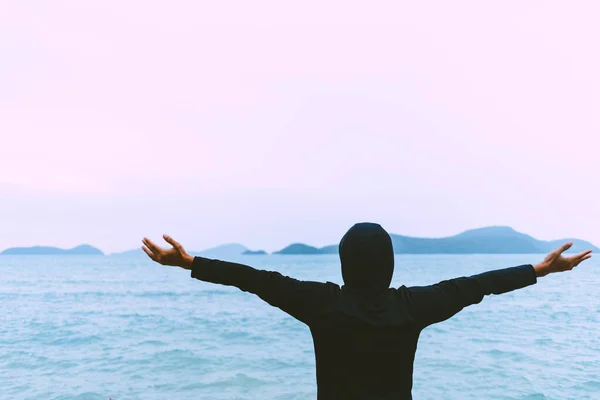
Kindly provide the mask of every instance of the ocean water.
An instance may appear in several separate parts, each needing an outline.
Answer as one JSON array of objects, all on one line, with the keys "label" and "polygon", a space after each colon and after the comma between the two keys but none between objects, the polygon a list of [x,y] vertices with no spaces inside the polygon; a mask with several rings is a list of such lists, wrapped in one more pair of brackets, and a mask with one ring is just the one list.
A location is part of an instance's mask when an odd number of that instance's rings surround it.
[{"label": "ocean water", "polygon": [[[0,399],[88,399],[92,400],[159,399],[316,399],[314,352],[309,328],[250,294],[231,288],[191,279],[189,271],[161,266],[142,258],[85,257],[0,256]],[[594,257],[573,271],[542,278],[533,286],[503,295],[486,297],[482,303],[467,308],[449,320],[427,328],[422,333],[416,356],[413,394],[415,399],[600,399],[600,265]],[[470,275],[492,269],[537,262],[541,256],[480,255],[458,256],[420,256],[398,255],[393,285],[428,285],[447,278]],[[297,278],[342,283],[339,262],[335,256],[251,256],[235,260],[258,268],[276,270]]]}]

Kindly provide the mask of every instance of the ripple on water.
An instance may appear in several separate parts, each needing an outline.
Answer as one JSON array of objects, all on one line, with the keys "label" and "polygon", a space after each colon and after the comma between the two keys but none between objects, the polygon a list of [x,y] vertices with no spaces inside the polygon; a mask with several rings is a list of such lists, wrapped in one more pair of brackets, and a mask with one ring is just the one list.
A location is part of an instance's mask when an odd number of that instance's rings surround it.
[{"label": "ripple on water", "polygon": [[186,350],[172,349],[174,350],[160,351],[149,354],[147,360],[152,367],[150,371],[161,372],[178,369],[183,365],[190,369],[196,370],[207,371],[212,370],[215,366],[219,364],[218,360],[204,358],[197,355],[192,351]]},{"label": "ripple on water", "polygon": [[89,392],[85,392],[83,393],[72,395],[65,395],[53,398],[53,400],[105,400],[108,398],[107,397],[97,393]]},{"label": "ripple on water", "polygon": [[[595,393],[599,393],[598,394],[600,398],[600,380],[589,380],[585,382],[574,386],[573,389],[580,391]],[[600,375],[600,372],[596,373]]]},{"label": "ripple on water", "polygon": [[258,387],[265,385],[270,383],[270,381],[254,378],[247,375],[243,373],[236,373],[235,375],[210,382],[206,383],[203,387],[209,387],[226,388],[230,386],[245,387],[249,388]]},{"label": "ripple on water", "polygon": [[535,393],[533,394],[524,395],[519,397],[518,396],[518,400],[543,400],[550,399],[541,393]]}]

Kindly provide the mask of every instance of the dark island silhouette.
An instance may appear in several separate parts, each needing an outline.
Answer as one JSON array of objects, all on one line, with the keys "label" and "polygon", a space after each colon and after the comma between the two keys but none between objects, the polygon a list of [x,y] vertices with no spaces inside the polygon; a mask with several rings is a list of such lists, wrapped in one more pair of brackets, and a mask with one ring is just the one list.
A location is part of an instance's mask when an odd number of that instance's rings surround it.
[{"label": "dark island silhouette", "polygon": [[[569,252],[580,252],[589,249],[600,251],[597,247],[588,242],[582,240],[571,238],[549,241],[542,241],[525,234],[516,231],[512,228],[503,226],[494,226],[469,230],[454,236],[439,238],[422,238],[391,234],[395,254],[528,254],[547,253],[567,241],[573,241],[573,246]],[[319,248],[300,243],[294,243],[273,254],[292,255],[337,254],[338,245],[332,245]]]},{"label": "dark island silhouette", "polygon": [[102,251],[90,245],[84,244],[70,249],[64,249],[56,247],[46,246],[20,247],[9,248],[1,252],[0,255],[105,255]]},{"label": "dark island silhouette", "polygon": [[[492,226],[469,230],[453,236],[438,238],[422,238],[391,234],[395,254],[540,254],[547,253],[560,246],[567,241],[574,242],[569,252],[581,252],[589,249],[600,252],[599,248],[586,241],[573,238],[566,238],[549,241],[542,241],[505,226]],[[11,248],[4,250],[0,255],[103,255],[102,251],[89,245],[82,245],[71,249],[64,249],[42,246]],[[252,251],[239,243],[231,243],[222,245],[202,251],[190,251],[189,254],[210,258],[227,260],[242,256],[268,255],[264,250]],[[272,254],[279,255],[317,255],[338,254],[338,244],[321,247],[316,247],[301,243],[294,243]],[[143,251],[139,248],[119,253],[110,254],[116,257],[145,257]]]},{"label": "dark island silhouette", "polygon": [[251,250],[247,250],[243,252],[242,255],[267,255],[268,253],[266,251],[262,250],[253,251]]},{"label": "dark island silhouette", "polygon": [[320,248],[314,247],[306,244],[300,243],[295,243],[288,246],[281,250],[275,252],[272,254],[293,255],[300,255],[323,254],[337,254],[338,250],[338,245],[333,245],[327,246]]}]

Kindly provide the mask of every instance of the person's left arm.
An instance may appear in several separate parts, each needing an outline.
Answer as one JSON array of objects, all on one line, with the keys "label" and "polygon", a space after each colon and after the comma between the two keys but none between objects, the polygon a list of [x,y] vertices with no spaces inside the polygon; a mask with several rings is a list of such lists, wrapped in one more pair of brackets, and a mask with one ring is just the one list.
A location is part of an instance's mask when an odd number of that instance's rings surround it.
[{"label": "person's left arm", "polygon": [[552,273],[569,271],[591,257],[592,249],[569,257],[561,255],[571,247],[573,243],[569,242],[548,254],[543,261],[534,265],[529,264],[490,271],[467,277],[462,277],[446,280],[433,285],[404,288],[403,291],[406,295],[407,301],[417,323],[422,327],[446,320],[459,312],[464,308],[471,305],[480,303],[486,295],[506,293],[535,284],[539,278]]},{"label": "person's left arm", "polygon": [[407,302],[418,325],[423,328],[434,323],[441,322],[453,316],[468,306],[480,303],[486,295],[505,293],[537,283],[536,271],[532,265],[522,265],[513,267],[490,271],[467,277],[461,277],[445,280],[433,285],[403,288],[407,296]]}]

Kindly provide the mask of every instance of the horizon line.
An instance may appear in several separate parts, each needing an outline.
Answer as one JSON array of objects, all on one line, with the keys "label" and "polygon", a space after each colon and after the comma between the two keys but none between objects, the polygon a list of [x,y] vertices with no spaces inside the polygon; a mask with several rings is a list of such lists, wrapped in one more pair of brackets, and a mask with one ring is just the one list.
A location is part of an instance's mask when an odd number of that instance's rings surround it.
[{"label": "horizon line", "polygon": [[[530,235],[518,231],[507,225],[489,225],[465,230],[453,235],[438,237],[411,236],[393,233],[388,233],[392,236],[397,236],[414,239],[424,239],[437,240],[451,238],[468,232],[492,228],[506,228],[515,233],[528,236],[536,240],[544,242],[550,242],[562,240],[569,241],[576,240],[586,242],[597,249],[598,247],[589,241],[584,239],[574,238],[565,238],[545,240],[537,239]],[[0,251],[0,255],[5,255],[4,252],[8,250],[17,249],[49,248],[67,251],[88,246],[100,251],[104,256],[117,255],[138,250],[142,251],[141,246],[135,248],[131,248],[123,251],[111,252],[106,252],[98,247],[88,243],[81,243],[81,244],[68,248],[57,247],[59,246],[37,244],[29,246],[16,246],[8,247]],[[318,249],[322,249],[327,247],[336,246],[332,244],[321,246],[315,246],[300,242],[293,242],[278,250],[270,252],[263,249],[253,250],[238,242],[227,242],[202,250],[191,250],[187,253],[202,253],[228,246],[241,246],[245,248],[245,251],[265,251],[268,255],[275,254],[293,245],[302,245]],[[394,253],[397,254],[458,254],[456,253]],[[459,253],[462,254],[506,254],[504,253]],[[514,253],[517,254],[527,254],[525,253]],[[539,253],[529,253],[532,254],[541,254]]]}]

